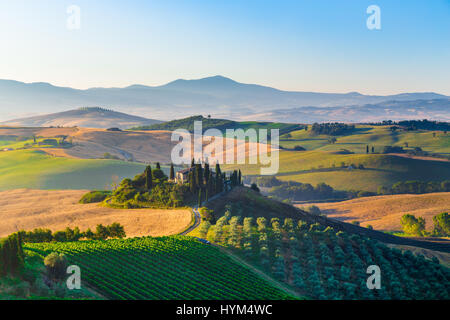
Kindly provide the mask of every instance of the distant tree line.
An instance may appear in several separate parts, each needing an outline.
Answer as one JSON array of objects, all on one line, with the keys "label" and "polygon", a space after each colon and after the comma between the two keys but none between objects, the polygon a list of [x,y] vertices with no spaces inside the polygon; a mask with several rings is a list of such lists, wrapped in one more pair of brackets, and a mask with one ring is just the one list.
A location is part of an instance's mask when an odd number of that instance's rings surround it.
[{"label": "distant tree line", "polygon": [[19,233],[15,233],[3,239],[0,239],[0,277],[8,275],[14,275],[18,274],[24,265],[24,255],[22,245],[22,241],[21,237]]},{"label": "distant tree line", "polygon": [[351,132],[355,129],[355,125],[351,125],[342,123],[336,123],[314,123],[311,128],[311,132],[316,135],[330,135],[334,136],[347,134]]},{"label": "distant tree line", "polygon": [[257,179],[257,185],[261,187],[270,188],[269,193],[270,195],[282,200],[299,201],[333,199],[343,199],[349,196],[348,192],[342,191],[336,191],[330,186],[324,183],[319,183],[315,187],[308,183],[303,183],[292,181],[281,181],[274,177],[261,177]]},{"label": "distant tree line", "polygon": [[429,120],[426,119],[422,120],[405,120],[396,122],[391,120],[386,120],[381,122],[373,123],[368,124],[373,125],[383,126],[390,125],[399,126],[409,131],[420,130],[428,130],[432,131],[436,130],[441,131],[445,131],[445,132],[450,130],[450,122],[445,122],[431,121]]},{"label": "distant tree line", "polygon": [[384,195],[393,194],[421,194],[439,192],[450,192],[450,180],[444,180],[446,181],[439,182],[409,181],[403,182],[403,181],[395,183],[392,187],[382,187],[384,186],[378,188],[378,194]]},{"label": "distant tree line", "polygon": [[19,231],[18,234],[23,241],[31,243],[52,242],[52,241],[59,242],[70,242],[77,241],[81,239],[96,240],[104,240],[110,238],[122,238],[127,237],[123,226],[118,223],[113,223],[110,225],[104,226],[101,224],[97,225],[94,233],[90,228],[83,232],[82,233],[78,227],[72,229],[68,227],[65,230],[53,232],[48,229],[39,228],[32,231]]}]

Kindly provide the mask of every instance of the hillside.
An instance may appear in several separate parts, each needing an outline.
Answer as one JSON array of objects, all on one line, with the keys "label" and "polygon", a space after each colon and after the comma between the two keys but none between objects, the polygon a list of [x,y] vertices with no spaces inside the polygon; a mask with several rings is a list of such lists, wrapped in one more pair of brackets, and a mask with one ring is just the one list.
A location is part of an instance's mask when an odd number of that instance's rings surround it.
[{"label": "hillside", "polygon": [[54,231],[64,230],[68,227],[73,228],[78,227],[82,230],[90,229],[94,230],[97,224],[109,225],[117,221],[124,227],[127,237],[148,236],[161,236],[177,234],[185,229],[191,223],[192,217],[191,210],[185,209],[174,210],[140,209],[135,210],[121,209],[114,209],[102,206],[96,203],[88,204],[80,204],[79,199],[87,192],[83,190],[41,190],[20,189],[0,192],[0,205],[2,209],[0,213],[0,238],[20,230],[32,230],[36,228],[45,228]]},{"label": "hillside", "polygon": [[94,160],[74,159],[62,157],[53,157],[40,150],[21,150],[17,151],[0,152],[0,190],[7,190],[23,188],[46,189],[73,189],[88,190],[104,189],[109,187],[114,182],[119,183],[124,177],[131,177],[143,171],[145,166],[144,164],[134,163],[116,160],[102,160],[98,159]]},{"label": "hillside", "polygon": [[217,248],[204,244],[192,238],[179,236],[154,238],[139,238],[124,240],[92,241],[87,242],[34,244],[27,244],[24,249],[28,252],[35,252],[42,256],[46,255],[51,252],[62,252],[67,256],[70,262],[80,266],[83,271],[83,280],[109,299],[118,300],[128,299],[135,300],[261,300],[293,299],[289,295],[260,277],[248,268],[236,262]]},{"label": "hillside", "polygon": [[[292,132],[288,135],[280,137],[280,145],[285,148],[292,148],[298,145],[303,147],[309,151],[314,150],[339,152],[344,149],[354,153],[366,153],[366,146],[374,147],[374,151],[378,153],[382,152],[384,146],[398,146],[402,147],[406,150],[412,150],[417,147],[427,152],[434,153],[450,154],[450,134],[439,131],[434,131],[418,130],[410,131],[400,130],[392,131],[390,126],[356,125],[355,130],[345,135],[337,136],[337,142],[331,145],[328,140],[329,136],[325,135],[313,135],[311,131],[299,130]],[[409,145],[406,148],[405,144]]]},{"label": "hillside", "polygon": [[159,121],[131,115],[107,109],[95,107],[83,108],[39,116],[11,120],[3,122],[0,122],[0,125],[26,127],[55,127],[59,126],[68,127],[72,127],[105,128],[117,128],[126,129],[135,126],[143,126],[158,123]]},{"label": "hillside", "polygon": [[[266,197],[246,187],[237,187],[223,197],[210,201],[207,205],[208,208],[213,210],[211,223],[214,224],[218,220],[225,215],[226,211],[230,211],[234,215],[245,217],[263,217],[267,219],[277,218],[282,219],[289,218],[302,220],[309,224],[313,224],[317,223],[323,227],[331,227],[335,230],[366,237],[389,244],[393,244],[411,246],[415,246],[427,249],[450,253],[450,242],[437,242],[404,238],[390,235],[380,231],[372,230],[352,224],[322,216],[316,215],[290,205]],[[201,226],[190,235],[198,236],[201,229]]]},{"label": "hillside", "polygon": [[226,129],[240,129],[247,130],[251,128],[256,130],[258,132],[259,129],[279,129],[280,135],[296,130],[302,127],[301,125],[282,123],[260,122],[251,121],[243,122],[239,122],[223,119],[206,118],[200,115],[156,124],[148,126],[135,127],[133,130],[164,130],[173,131],[179,129],[184,129],[194,133],[194,121],[202,121],[202,126],[203,132],[209,129],[216,129],[221,130],[224,135]]},{"label": "hillside", "polygon": [[[281,180],[288,181],[296,181],[315,185],[322,182],[326,183],[337,190],[360,190],[376,192],[380,186],[390,187],[397,182],[414,180],[425,181],[442,181],[450,179],[450,162],[415,159],[402,157],[394,155],[376,154],[338,154],[334,152],[314,151],[301,151],[303,152],[281,150],[279,154],[279,172],[276,176]],[[243,174],[247,176],[259,176],[260,166],[247,164],[248,165],[227,165],[226,170],[241,169]],[[359,169],[360,164],[365,168]]]},{"label": "hillside", "polygon": [[[180,79],[161,86],[132,85],[124,88],[92,88],[84,90],[55,86],[48,83],[26,83],[9,80],[0,80],[0,95],[2,99],[2,110],[0,110],[0,119],[10,119],[19,115],[35,113],[37,111],[49,113],[61,111],[62,106],[68,109],[83,106],[107,106],[126,113],[131,109],[145,117],[168,120],[198,114],[210,114],[213,109],[213,115],[219,117],[231,117],[242,120],[244,116],[250,116],[250,120],[289,122],[301,122],[326,121],[334,118],[326,108],[334,106],[343,111],[333,111],[338,114],[344,113],[344,121],[363,121],[357,112],[360,106],[370,104],[379,104],[363,115],[377,115],[385,120],[389,118],[391,112],[387,112],[383,102],[396,101],[397,107],[389,107],[390,110],[400,109],[399,104],[403,104],[401,112],[417,108],[416,112],[408,111],[407,117],[421,118],[448,118],[448,101],[445,106],[434,105],[429,108],[427,104],[432,100],[446,100],[450,97],[434,93],[408,93],[386,96],[365,95],[353,92],[347,93],[324,93],[285,91],[254,84],[244,84],[222,76],[216,76],[201,79],[189,80]],[[320,108],[316,110],[300,108],[311,106]],[[286,109],[292,109],[283,117]],[[412,101],[421,100],[418,104]],[[281,111],[272,112],[277,109]]]},{"label": "hillside", "polygon": [[[392,250],[382,242],[437,249],[446,256],[450,251],[449,243],[438,245],[421,241],[400,238],[311,214],[265,198],[246,188],[237,188],[223,198],[212,201],[208,207],[214,208],[213,219],[203,222],[194,234],[224,248],[291,287],[300,294],[316,299],[375,299],[379,300],[392,299],[448,299],[450,292],[449,282],[450,270],[440,265],[436,259],[432,261],[414,255],[409,251]],[[378,265],[384,273],[382,290],[368,290],[366,285],[367,275],[367,265]]]},{"label": "hillside", "polygon": [[429,231],[433,228],[433,224],[432,217],[440,213],[450,211],[450,193],[430,193],[432,194],[412,195],[408,194],[404,195],[395,195],[368,197],[355,199],[341,202],[309,204],[318,206],[327,217],[347,222],[358,221],[362,226],[366,227],[370,224],[375,230],[392,231],[398,231],[402,229],[400,222],[401,217],[405,214],[411,214],[417,217],[423,217],[426,221],[426,226]]}]

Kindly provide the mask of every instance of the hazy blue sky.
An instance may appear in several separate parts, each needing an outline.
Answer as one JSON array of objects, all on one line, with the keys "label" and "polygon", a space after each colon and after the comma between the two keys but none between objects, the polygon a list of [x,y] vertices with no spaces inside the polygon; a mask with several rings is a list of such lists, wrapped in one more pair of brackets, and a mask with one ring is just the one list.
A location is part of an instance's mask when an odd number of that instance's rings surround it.
[{"label": "hazy blue sky", "polygon": [[[333,92],[357,91],[370,94],[388,94],[401,92],[428,91],[450,94],[450,0],[405,1],[401,0],[294,1],[236,0],[125,1],[111,0],[0,0],[0,78],[29,82],[42,81],[58,85],[80,88],[99,86],[126,86],[134,83],[157,85],[180,78],[191,79],[220,74],[241,82],[263,84],[287,90]],[[381,30],[370,30],[366,27],[367,7],[374,4],[381,8]],[[68,5],[78,5],[81,10],[81,30],[69,30],[66,26]]]}]

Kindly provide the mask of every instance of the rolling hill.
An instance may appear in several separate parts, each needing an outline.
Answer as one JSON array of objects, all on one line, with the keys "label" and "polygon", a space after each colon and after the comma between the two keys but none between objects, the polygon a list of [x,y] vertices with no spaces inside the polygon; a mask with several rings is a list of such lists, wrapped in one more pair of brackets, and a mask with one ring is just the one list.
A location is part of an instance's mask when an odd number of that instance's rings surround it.
[{"label": "rolling hill", "polygon": [[[345,116],[345,121],[361,121],[361,116],[353,115],[351,110],[357,111],[360,106],[394,101],[398,104],[403,103],[411,109],[411,101],[424,100],[419,110],[411,115],[417,118],[436,118],[444,116],[448,118],[448,102],[437,111],[432,107],[426,106],[429,100],[442,99],[444,104],[449,97],[434,93],[409,93],[386,96],[374,96],[355,93],[323,93],[284,91],[260,85],[240,83],[222,76],[215,76],[196,80],[185,80],[181,79],[159,86],[132,85],[124,88],[92,88],[84,90],[54,86],[48,83],[26,83],[9,80],[0,80],[0,88],[1,104],[0,119],[9,119],[26,114],[36,114],[36,110],[48,113],[84,106],[90,107],[99,105],[108,106],[122,112],[140,114],[147,117],[167,120],[195,114],[208,114],[212,113],[216,116],[240,119],[246,115],[252,120],[273,121],[284,112],[273,111],[313,106],[323,108],[319,110],[290,110],[298,116],[287,115],[281,122],[308,122],[318,118],[328,122],[330,113],[325,107],[345,107],[352,106]],[[371,109],[372,115],[378,114],[385,119],[389,118],[390,112],[385,112],[386,107],[381,104]]]},{"label": "rolling hill", "polygon": [[374,151],[378,153],[383,151],[384,146],[399,146],[405,148],[405,150],[412,150],[417,147],[427,152],[445,154],[450,154],[450,134],[440,131],[415,130],[413,131],[402,130],[392,131],[390,126],[356,125],[354,130],[345,135],[337,136],[337,142],[331,145],[328,140],[330,136],[324,135],[313,135],[310,131],[302,130],[293,131],[288,135],[280,137],[280,145],[285,148],[293,148],[297,145],[301,146],[308,150],[333,151],[337,152],[345,149],[354,153],[366,153],[366,146],[374,147]]},{"label": "rolling hill", "polygon": [[327,217],[347,222],[358,221],[362,226],[366,227],[371,224],[375,230],[392,231],[397,231],[401,230],[400,219],[404,214],[412,214],[418,217],[423,217],[426,221],[426,226],[427,230],[431,230],[434,224],[432,220],[433,216],[450,210],[450,193],[432,193],[416,195],[409,194],[368,197],[355,199],[341,202],[309,204],[318,206]]},{"label": "rolling hill", "polygon": [[154,124],[161,121],[148,119],[114,111],[108,109],[96,107],[91,107],[89,108],[79,108],[79,109],[33,117],[10,120],[5,122],[0,123],[0,125],[22,127],[56,127],[60,126],[65,127],[72,127],[107,128],[113,128],[113,127],[125,129],[135,126],[142,126]]},{"label": "rolling hill", "polygon": [[[450,161],[437,161],[408,158],[395,155],[383,154],[337,154],[333,152],[317,151],[307,151],[299,152],[282,150],[279,154],[279,172],[276,176],[281,180],[288,181],[296,181],[315,185],[322,182],[330,185],[337,190],[358,190],[377,192],[379,186],[391,187],[395,182],[412,180],[427,181],[442,181],[450,179]],[[224,167],[228,170],[241,169],[243,174],[247,176],[256,176],[260,174],[260,165],[247,165],[228,165]],[[361,164],[364,168],[358,169]]]},{"label": "rolling hill", "polygon": [[279,129],[280,134],[288,133],[304,127],[301,125],[286,123],[259,122],[253,121],[239,122],[230,120],[222,119],[206,118],[200,115],[181,119],[179,119],[147,126],[143,126],[132,128],[134,130],[164,130],[173,131],[179,129],[185,129],[192,133],[194,130],[194,122],[198,121],[202,121],[202,128],[203,132],[209,129],[220,129],[225,136],[225,129],[244,129],[242,130],[254,129],[258,132],[259,129]]},{"label": "rolling hill", "polygon": [[132,177],[144,170],[145,164],[134,163],[117,160],[86,159],[73,159],[62,157],[54,157],[41,150],[17,150],[19,151],[0,152],[0,190],[7,190],[23,188],[46,189],[66,189],[92,190],[105,189],[114,182],[119,183],[124,177]]}]

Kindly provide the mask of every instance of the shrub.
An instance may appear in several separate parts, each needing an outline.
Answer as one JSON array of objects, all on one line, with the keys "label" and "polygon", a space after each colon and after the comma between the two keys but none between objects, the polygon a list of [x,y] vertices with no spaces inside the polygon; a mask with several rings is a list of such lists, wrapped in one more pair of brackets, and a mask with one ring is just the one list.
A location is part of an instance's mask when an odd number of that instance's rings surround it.
[{"label": "shrub", "polygon": [[58,281],[63,279],[64,278],[66,274],[67,262],[65,255],[61,253],[59,254],[55,252],[52,252],[44,258],[44,264],[47,270],[48,275],[50,279],[56,280]]},{"label": "shrub", "polygon": [[400,221],[403,228],[403,231],[407,234],[421,236],[423,236],[425,232],[425,220],[421,217],[417,218],[413,215],[409,214],[406,214],[402,216],[401,221]]},{"label": "shrub", "polygon": [[433,234],[437,236],[450,236],[450,216],[447,212],[439,214],[433,217],[434,227]]},{"label": "shrub", "polygon": [[82,196],[84,197],[82,197],[79,202],[80,203],[85,204],[92,203],[96,203],[101,202],[106,199],[110,194],[111,196],[111,192],[107,191],[92,191]]}]

